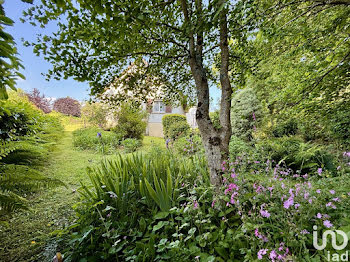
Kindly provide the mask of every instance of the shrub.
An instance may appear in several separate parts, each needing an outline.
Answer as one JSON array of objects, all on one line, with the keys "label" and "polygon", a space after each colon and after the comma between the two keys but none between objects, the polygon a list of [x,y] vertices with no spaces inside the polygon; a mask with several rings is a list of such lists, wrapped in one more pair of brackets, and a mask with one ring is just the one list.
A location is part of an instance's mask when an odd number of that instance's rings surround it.
[{"label": "shrub", "polygon": [[349,107],[343,111],[337,111],[333,116],[333,118],[331,122],[331,129],[333,133],[333,136],[342,144],[343,144],[344,149],[349,148],[350,146],[350,131],[349,133],[350,127],[350,119],[349,114],[350,116],[350,111]]},{"label": "shrub", "polygon": [[[228,224],[232,224],[232,218],[236,219],[240,225],[235,232],[233,238],[241,242],[240,253],[244,255],[244,261],[254,261],[258,259],[268,260],[272,258],[283,261],[324,261],[326,252],[315,250],[312,244],[312,233],[314,224],[322,231],[330,227],[339,229],[349,232],[348,219],[345,214],[349,212],[349,197],[344,197],[348,190],[349,182],[344,176],[336,179],[323,177],[322,179],[315,177],[310,179],[306,174],[302,176],[278,165],[271,165],[271,162],[262,162],[252,165],[244,159],[237,162],[225,164],[225,185],[223,189],[222,198],[226,203],[226,211],[222,211]],[[234,256],[234,250],[228,250],[229,244],[225,250]],[[298,181],[289,180],[290,177],[294,177]],[[343,185],[338,187],[340,180]],[[329,246],[325,249],[329,251]]]},{"label": "shrub", "polygon": [[55,101],[52,109],[63,114],[68,115],[74,116],[76,117],[80,117],[81,113],[80,108],[80,103],[76,100],[72,98],[68,97],[64,98],[60,98]]},{"label": "shrub", "polygon": [[167,114],[169,115],[164,115],[162,119],[163,130],[165,138],[167,138],[176,139],[177,137],[187,135],[190,129],[190,127],[187,122],[186,118],[184,115],[176,114]]},{"label": "shrub", "polygon": [[262,119],[262,107],[260,102],[254,92],[250,87],[245,89],[239,90],[239,92],[235,94],[232,100],[231,115],[232,133],[236,136],[245,140],[250,141],[253,137],[253,133],[255,129],[260,123]]},{"label": "shrub", "polygon": [[107,131],[102,130],[97,128],[92,127],[90,128],[85,128],[77,130],[73,132],[73,145],[77,148],[83,150],[93,150],[97,152],[108,154],[112,154],[118,151],[118,147],[122,138],[121,136],[113,132]]},{"label": "shrub", "polygon": [[168,138],[172,139],[174,140],[184,136],[188,135],[190,131],[190,127],[187,122],[177,122],[179,123],[174,123],[169,126],[168,133]]},{"label": "shrub", "polygon": [[289,119],[285,121],[281,121],[276,124],[272,131],[273,136],[275,137],[279,137],[296,135],[298,132],[299,126],[298,128],[298,123],[297,119],[291,118],[289,118]]},{"label": "shrub", "polygon": [[285,136],[283,137],[264,140],[257,144],[258,149],[262,151],[264,155],[265,154],[271,157],[274,161],[279,162],[284,162],[287,166],[291,168],[295,171],[299,170],[305,172],[315,171],[320,165],[330,171],[335,171],[334,159],[327,151],[325,147],[319,145],[308,143],[304,143],[302,139],[297,137],[289,137]]},{"label": "shrub", "polygon": [[48,154],[62,134],[62,127],[59,120],[55,117],[47,115],[33,105],[24,94],[20,91],[17,93],[13,92],[9,92],[9,99],[5,101],[0,101],[0,146],[0,213],[11,211],[21,208],[27,208],[28,201],[24,198],[30,193],[42,187],[62,185],[61,181],[45,177],[40,171],[40,167],[47,159]]},{"label": "shrub", "polygon": [[198,135],[189,135],[191,136],[182,137],[176,140],[173,144],[176,151],[178,153],[182,155],[188,156],[192,156],[196,154],[200,154],[204,155],[204,148],[203,146],[201,137]]},{"label": "shrub", "polygon": [[120,109],[117,114],[118,124],[113,130],[115,132],[120,135],[123,139],[132,138],[142,140],[143,137],[146,130],[147,123],[143,120],[146,116],[146,113],[141,110],[141,108],[134,106],[130,103],[125,103],[121,105]]},{"label": "shrub", "polygon": [[219,129],[221,128],[219,116],[220,112],[221,111],[217,110],[213,112],[210,112],[210,118],[213,124],[214,128]]},{"label": "shrub", "polygon": [[32,92],[26,94],[30,102],[32,102],[34,105],[45,113],[50,113],[51,111],[51,107],[50,103],[48,99],[46,99],[45,95],[41,95],[39,90],[35,88],[34,88]]},{"label": "shrub", "polygon": [[257,152],[256,151],[255,148],[248,144],[247,142],[240,138],[235,136],[231,136],[229,147],[230,159],[236,159],[237,157],[250,156]]},{"label": "shrub", "polygon": [[[72,233],[69,247],[71,254],[65,258],[69,261],[86,258],[97,260],[113,261],[117,258],[122,261],[134,260],[139,261],[150,261],[159,260],[159,255],[164,255],[167,251],[160,249],[163,242],[162,238],[166,235],[175,242],[179,237],[170,237],[178,224],[180,229],[189,230],[187,224],[180,228],[187,218],[191,220],[192,212],[182,212],[184,207],[174,212],[172,207],[184,202],[184,195],[188,190],[187,185],[195,183],[208,185],[208,175],[206,166],[204,161],[197,158],[179,160],[167,152],[155,158],[151,156],[136,154],[125,156],[119,156],[113,160],[108,160],[102,163],[100,167],[89,169],[89,175],[92,187],[83,185],[81,192],[84,200],[76,209],[79,218],[74,226],[66,229]],[[175,220],[177,214],[185,219],[180,221]],[[178,257],[188,256],[185,249]],[[179,249],[175,246],[171,253]],[[161,233],[165,229],[165,234]]]},{"label": "shrub", "polygon": [[121,142],[121,144],[124,148],[124,151],[127,153],[131,153],[136,151],[141,145],[142,144],[140,140],[136,139],[128,138]]}]

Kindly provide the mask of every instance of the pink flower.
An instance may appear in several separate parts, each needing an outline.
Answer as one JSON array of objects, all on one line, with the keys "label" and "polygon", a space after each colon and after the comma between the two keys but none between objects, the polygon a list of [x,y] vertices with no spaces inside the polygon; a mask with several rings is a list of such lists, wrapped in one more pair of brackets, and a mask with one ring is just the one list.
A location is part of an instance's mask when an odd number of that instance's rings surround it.
[{"label": "pink flower", "polygon": [[264,217],[269,218],[270,217],[270,213],[268,211],[261,209],[260,212],[261,216]]},{"label": "pink flower", "polygon": [[317,213],[316,217],[319,219],[323,218],[322,217],[322,214],[321,213]]},{"label": "pink flower", "polygon": [[269,258],[270,256],[270,259],[274,261],[277,256],[277,254],[275,250],[272,250],[270,253]]},{"label": "pink flower", "polygon": [[267,253],[268,249],[262,249],[258,251],[257,255],[259,260],[260,260],[264,257],[262,256],[265,255]]},{"label": "pink flower", "polygon": [[256,228],[254,233],[256,237],[260,238],[261,236],[259,233],[258,228]]},{"label": "pink flower", "polygon": [[332,223],[328,220],[326,220],[323,222],[324,226],[327,226],[325,227],[329,228],[333,227]]},{"label": "pink flower", "polygon": [[331,194],[335,194],[335,190],[331,190],[329,191]]},{"label": "pink flower", "polygon": [[214,208],[216,200],[213,200],[211,206],[213,208]]},{"label": "pink flower", "polygon": [[317,188],[316,193],[320,194],[322,192],[320,191],[322,190],[318,189]]},{"label": "pink flower", "polygon": [[196,209],[200,206],[199,205],[197,201],[195,199],[194,203],[194,207],[192,208]]},{"label": "pink flower", "polygon": [[281,246],[277,249],[280,251],[282,251],[284,248],[284,242],[281,242],[280,245]]}]

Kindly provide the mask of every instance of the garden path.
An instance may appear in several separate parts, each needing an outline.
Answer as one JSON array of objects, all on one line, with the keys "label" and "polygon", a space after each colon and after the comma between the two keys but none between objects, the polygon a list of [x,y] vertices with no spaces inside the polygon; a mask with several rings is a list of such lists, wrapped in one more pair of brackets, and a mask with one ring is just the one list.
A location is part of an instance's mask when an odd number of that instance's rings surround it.
[{"label": "garden path", "polygon": [[0,227],[0,237],[2,244],[0,248],[0,261],[6,262],[25,261],[51,261],[57,245],[54,239],[50,233],[67,225],[74,219],[74,212],[72,206],[78,201],[78,194],[76,191],[80,185],[80,181],[87,184],[89,181],[86,172],[86,167],[96,164],[101,160],[103,156],[92,152],[82,151],[78,151],[73,148],[72,141],[72,130],[68,130],[65,134],[49,157],[48,161],[43,165],[43,172],[49,177],[59,179],[65,183],[66,187],[61,186],[54,188],[48,188],[30,196],[30,211],[16,211],[9,220],[7,227]]}]

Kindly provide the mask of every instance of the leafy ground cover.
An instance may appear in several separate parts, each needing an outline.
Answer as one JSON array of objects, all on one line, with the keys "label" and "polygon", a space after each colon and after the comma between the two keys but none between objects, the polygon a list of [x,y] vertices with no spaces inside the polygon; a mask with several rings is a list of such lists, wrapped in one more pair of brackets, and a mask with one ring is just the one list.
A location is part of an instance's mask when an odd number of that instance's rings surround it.
[{"label": "leafy ground cover", "polygon": [[215,192],[209,182],[206,165],[199,154],[184,158],[163,149],[151,152],[142,156],[136,154],[125,157],[121,156],[111,161],[102,163],[88,172],[92,185],[86,184],[81,192],[83,199],[75,208],[78,219],[74,225],[62,231],[61,240],[66,243],[65,261],[114,261],[118,258],[122,261],[306,261],[325,261],[327,251],[332,251],[332,246],[327,246],[326,251],[317,251],[312,245],[313,224],[321,229],[338,228],[350,233],[349,222],[349,204],[350,198],[348,153],[344,153],[344,162],[339,166],[335,177],[320,168],[315,173],[301,174],[270,160],[260,161],[246,156],[222,163],[223,178],[224,184],[221,192]]}]

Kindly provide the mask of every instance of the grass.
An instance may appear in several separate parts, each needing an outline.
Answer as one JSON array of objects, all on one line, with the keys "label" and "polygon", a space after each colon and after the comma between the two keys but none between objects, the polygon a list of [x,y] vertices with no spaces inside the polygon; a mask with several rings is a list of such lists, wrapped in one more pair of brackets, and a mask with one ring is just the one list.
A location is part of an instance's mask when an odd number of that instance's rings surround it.
[{"label": "grass", "polygon": [[[79,196],[76,190],[80,187],[80,182],[88,184],[89,180],[86,174],[86,167],[98,164],[103,157],[102,155],[91,151],[83,151],[74,149],[72,142],[72,131],[81,127],[81,123],[75,121],[70,124],[65,126],[65,134],[49,157],[48,161],[42,168],[43,173],[49,177],[59,179],[65,183],[66,187],[49,188],[28,196],[31,199],[29,211],[24,210],[18,211],[8,217],[6,222],[0,225],[0,261],[6,262],[21,261],[50,261],[57,251],[58,245],[51,233],[56,230],[61,229],[71,224],[74,219],[74,212],[72,206],[79,201]],[[164,139],[155,137],[145,137],[140,151],[145,152],[151,149],[155,145],[165,148]]]},{"label": "grass", "polygon": [[163,138],[157,137],[145,136],[143,140],[143,143],[141,149],[140,147],[140,151],[145,151],[143,152],[150,151],[151,147],[157,146],[163,148],[165,148],[165,142]]},{"label": "grass", "polygon": [[[55,253],[55,243],[46,243],[50,238],[50,232],[67,226],[72,220],[74,216],[72,206],[78,200],[78,196],[75,190],[79,188],[80,182],[88,183],[88,178],[85,171],[87,166],[93,165],[99,162],[103,157],[94,153],[74,150],[72,146],[72,133],[67,131],[65,136],[52,154],[46,166],[43,168],[44,174],[50,177],[59,179],[65,183],[66,187],[51,188],[41,192],[31,195],[30,207],[30,211],[18,211],[9,218],[8,222],[8,226],[2,226],[0,229],[1,248],[0,246],[0,261],[50,261]],[[51,247],[52,251],[46,249],[50,249]]]}]

